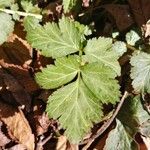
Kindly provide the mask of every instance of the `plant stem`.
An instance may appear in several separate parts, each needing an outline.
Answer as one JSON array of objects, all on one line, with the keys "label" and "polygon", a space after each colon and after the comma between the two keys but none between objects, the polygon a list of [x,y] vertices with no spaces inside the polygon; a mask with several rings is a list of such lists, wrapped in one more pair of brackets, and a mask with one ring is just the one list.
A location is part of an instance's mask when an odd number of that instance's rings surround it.
[{"label": "plant stem", "polygon": [[37,14],[29,13],[18,11],[16,11],[8,9],[4,9],[0,8],[0,11],[10,14],[18,14],[18,15],[26,17],[26,16],[30,16],[34,17],[38,19],[42,19],[42,15]]},{"label": "plant stem", "polygon": [[126,47],[132,51],[137,51],[139,50],[134,47],[128,44],[126,44]]}]

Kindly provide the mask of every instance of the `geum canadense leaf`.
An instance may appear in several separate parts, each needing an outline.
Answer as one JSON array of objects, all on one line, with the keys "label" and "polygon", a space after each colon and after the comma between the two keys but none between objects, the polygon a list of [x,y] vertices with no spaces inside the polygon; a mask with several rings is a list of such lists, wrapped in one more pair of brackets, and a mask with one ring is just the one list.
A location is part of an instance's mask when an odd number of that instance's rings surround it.
[{"label": "geum canadense leaf", "polygon": [[58,87],[69,82],[70,81],[76,76],[79,70],[79,57],[76,55],[73,56],[63,57],[56,59],[55,64],[56,65],[49,65],[45,68],[41,70],[43,71],[36,74],[36,79],[37,83],[39,83],[43,88],[48,89],[53,89]]},{"label": "geum canadense leaf", "polygon": [[49,117],[56,119],[60,118],[59,119],[59,121],[61,125],[65,129],[65,134],[69,140],[73,143],[77,143],[84,137],[86,133],[90,131],[90,129],[93,125],[93,123],[99,122],[101,119],[103,112],[102,114],[102,109],[100,103],[100,102],[91,92],[86,86],[83,82],[81,78],[79,78],[74,82],[69,84],[59,89],[50,96],[48,101],[47,110]]},{"label": "geum canadense leaf", "polygon": [[[115,72],[111,70],[111,68],[95,63],[90,63],[92,64],[87,64],[84,66],[77,68],[76,66],[76,72],[74,72],[74,76],[78,71],[78,76],[77,80],[59,89],[50,96],[48,101],[47,110],[49,117],[56,119],[60,118],[59,119],[59,121],[61,125],[64,129],[66,129],[65,133],[69,140],[74,143],[78,143],[85,135],[85,134],[91,130],[89,129],[93,126],[92,122],[93,123],[100,121],[103,113],[102,114],[102,109],[101,107],[102,103],[113,103],[113,104],[119,100],[120,93],[119,92],[119,87],[116,80],[114,79],[116,75],[116,73]],[[49,76],[50,78],[50,73]]]},{"label": "geum canadense leaf", "polygon": [[119,95],[120,97],[119,86],[117,80],[114,80],[116,76],[116,73],[110,68],[99,63],[93,63],[89,64],[84,67],[83,66],[82,74],[83,80],[84,82],[87,86],[93,93],[97,98],[101,100],[102,103],[106,103],[106,104],[110,102],[111,103],[116,103],[116,100],[117,102]]},{"label": "geum canadense leaf", "polygon": [[[124,127],[122,123],[118,120],[116,120],[117,125],[116,125],[115,129],[114,129],[108,134],[108,138],[106,139],[106,143],[104,149],[105,150],[138,150],[138,147],[135,141],[134,140],[129,134]],[[113,140],[113,145],[112,143]]]},{"label": "geum canadense leaf", "polygon": [[0,45],[4,43],[6,40],[7,42],[7,39],[10,33],[12,33],[14,29],[14,22],[12,21],[12,17],[9,15],[5,13],[0,13]]},{"label": "geum canadense leaf", "polygon": [[[63,18],[59,20],[59,26],[55,23],[48,23],[43,26],[42,26],[35,24],[36,27],[33,27],[33,25],[30,31],[28,27],[29,32],[27,32],[27,38],[28,42],[32,45],[32,47],[39,49],[44,56],[52,57],[55,58],[65,56],[69,54],[74,53],[80,50],[82,45],[81,42],[81,36],[83,36],[82,33],[79,32],[78,28],[75,27],[75,23],[69,19],[64,17],[61,17]],[[24,24],[26,28],[27,25],[28,24]]]},{"label": "geum canadense leaf", "polygon": [[118,54],[114,51],[112,49],[112,39],[110,38],[99,37],[98,39],[94,38],[88,41],[86,47],[84,49],[86,56],[85,54],[85,58],[88,62],[92,63],[90,62],[99,62],[105,65],[105,66],[109,66],[111,69],[115,71],[117,75],[120,75],[120,68],[119,64],[117,60],[118,60]]},{"label": "geum canadense leaf", "polygon": [[146,92],[150,93],[150,54],[148,54],[144,52],[139,52],[141,53],[135,54],[131,57],[131,61],[130,62],[133,67],[131,69],[131,78],[133,79],[132,83],[133,87],[136,92],[142,92],[142,93]]}]

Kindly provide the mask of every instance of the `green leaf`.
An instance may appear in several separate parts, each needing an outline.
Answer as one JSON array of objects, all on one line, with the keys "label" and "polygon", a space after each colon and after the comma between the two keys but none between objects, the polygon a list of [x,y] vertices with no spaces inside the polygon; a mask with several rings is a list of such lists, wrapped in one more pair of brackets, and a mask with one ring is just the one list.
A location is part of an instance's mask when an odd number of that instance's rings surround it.
[{"label": "green leaf", "polygon": [[39,23],[39,19],[36,19],[38,18],[27,16],[29,17],[25,17],[23,22],[25,30],[28,32],[29,32],[36,29],[38,25],[38,27],[40,27]]},{"label": "green leaf", "polygon": [[109,67],[116,72],[117,75],[120,75],[120,68],[119,64],[117,60],[118,60],[118,56],[116,52],[112,50],[112,40],[111,38],[107,38],[101,37],[97,39],[95,38],[94,38],[88,41],[88,42],[84,50],[86,55],[85,54],[85,58],[91,63],[92,62],[99,62]]},{"label": "green leaf", "polygon": [[113,50],[116,51],[116,52],[120,58],[126,51],[127,53],[127,48],[125,43],[120,41],[116,41],[113,45]]},{"label": "green leaf", "polygon": [[136,32],[133,30],[132,30],[126,34],[126,40],[128,44],[134,46],[138,40],[139,41],[141,39],[137,32]]},{"label": "green leaf", "polygon": [[119,86],[117,80],[115,80],[116,74],[112,69],[99,63],[92,63],[87,65],[82,68],[82,74],[83,80],[88,87],[94,94],[97,98],[101,100],[102,103],[106,103],[106,104],[110,102],[111,103],[115,104],[119,99],[120,94],[119,90]]},{"label": "green leaf", "polygon": [[4,43],[7,39],[10,33],[12,33],[14,29],[14,22],[12,21],[12,17],[9,15],[5,13],[0,13],[0,21],[1,19],[0,24],[0,32],[1,30],[0,35],[0,45]]},{"label": "green leaf", "polygon": [[150,118],[149,114],[145,111],[142,105],[141,100],[139,95],[135,96],[134,98],[134,96],[130,96],[130,97],[126,99],[118,115],[119,120],[120,120],[128,131],[129,133],[130,131],[130,135],[134,136],[137,131],[138,131],[140,126],[145,122],[150,119]]},{"label": "green leaf", "polygon": [[67,18],[63,17],[63,18],[59,20],[59,28],[58,25],[55,23],[48,23],[42,27],[42,26],[33,27],[36,29],[31,28],[33,29],[28,32],[27,33],[27,39],[30,44],[31,42],[32,47],[39,49],[40,49],[43,55],[55,58],[65,56],[69,54],[74,53],[80,50],[82,45],[81,44],[81,36],[82,36],[78,29],[75,27],[75,23],[70,20]]},{"label": "green leaf", "polygon": [[150,138],[150,117],[149,120],[148,120],[141,124],[139,128],[139,132],[145,137],[148,138],[146,137]]},{"label": "green leaf", "polygon": [[63,0],[63,4],[64,10],[65,12],[69,12],[71,9],[75,7],[78,1],[79,0]]},{"label": "green leaf", "polygon": [[14,2],[14,0],[0,0],[0,7],[7,7],[11,6]]},{"label": "green leaf", "polygon": [[133,67],[132,66],[131,73],[131,77],[133,80],[132,84],[136,92],[146,92],[150,93],[150,54],[148,54],[144,52],[139,52],[141,53],[136,53],[131,57],[131,61],[130,62]]},{"label": "green leaf", "polygon": [[[12,10],[17,11],[19,10],[19,7],[17,3],[13,4],[10,6],[11,11]],[[15,14],[12,15],[12,16],[15,21],[18,20],[19,22],[20,16],[19,15],[15,13]]]},{"label": "green leaf", "polygon": [[101,106],[99,101],[90,91],[85,85],[79,77],[75,82],[71,83],[66,86],[59,89],[50,96],[48,101],[47,110],[49,117],[50,117],[55,119],[60,118],[58,119],[61,125],[65,129],[65,134],[69,140],[73,143],[77,143],[83,138],[93,125],[93,123],[95,123],[99,122],[102,116]]},{"label": "green leaf", "polygon": [[138,150],[138,146],[137,144],[132,137],[131,137],[122,124],[119,120],[116,120],[117,126],[116,124],[116,128],[111,131],[110,132],[107,139],[106,138],[106,143],[104,149],[105,150]]},{"label": "green leaf", "polygon": [[21,5],[24,10],[28,13],[30,12],[31,13],[40,13],[41,10],[40,9],[38,6],[34,5],[33,4],[31,1],[23,0],[21,0]]},{"label": "green leaf", "polygon": [[47,68],[42,69],[42,72],[37,73],[36,75],[36,79],[37,83],[43,87],[43,88],[48,89],[53,89],[58,87],[71,81],[77,74],[79,70],[79,57],[77,56],[70,56],[67,58],[68,57],[63,57],[59,58],[55,61],[55,65],[48,65]]}]

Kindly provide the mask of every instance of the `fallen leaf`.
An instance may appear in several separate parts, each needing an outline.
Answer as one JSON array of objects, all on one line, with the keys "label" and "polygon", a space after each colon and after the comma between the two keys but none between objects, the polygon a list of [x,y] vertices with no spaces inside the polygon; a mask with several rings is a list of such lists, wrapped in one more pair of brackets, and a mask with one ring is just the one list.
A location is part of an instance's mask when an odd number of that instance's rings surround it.
[{"label": "fallen leaf", "polygon": [[140,28],[143,24],[147,24],[146,23],[150,18],[150,1],[148,0],[128,0],[129,5],[134,16],[135,21],[138,25]]},{"label": "fallen leaf", "polygon": [[129,7],[128,5],[112,4],[106,4],[108,5],[104,5],[103,8],[105,8],[114,18],[116,22],[116,24],[119,30],[121,31],[125,30],[131,26],[134,22],[133,23],[133,19],[130,12]]},{"label": "fallen leaf", "polygon": [[8,150],[26,150],[26,147],[25,146],[21,144],[18,144],[12,147],[7,149]]},{"label": "fallen leaf", "polygon": [[0,147],[2,147],[9,143],[10,141],[10,139],[3,133],[1,127],[2,129],[2,124],[3,124],[0,120]]},{"label": "fallen leaf", "polygon": [[6,124],[10,137],[15,139],[16,141],[17,142],[25,146],[26,146],[27,150],[34,150],[35,146],[35,140],[28,122],[25,117],[22,111],[15,108],[0,101],[0,120],[1,120]]},{"label": "fallen leaf", "polygon": [[27,112],[29,112],[31,108],[31,98],[30,96],[20,83],[10,74],[8,74],[5,70],[1,68],[0,71],[0,76],[3,80],[4,84],[5,82],[6,88],[7,90],[11,92],[16,101],[17,102],[21,105],[24,105]]},{"label": "fallen leaf", "polygon": [[10,74],[16,78],[24,88],[27,92],[32,93],[38,90],[39,90],[39,86],[37,84],[34,79],[35,78],[31,76],[31,74],[28,69],[25,69],[20,66],[16,65],[10,64],[7,63],[2,60],[0,60],[0,65],[8,71],[10,72]]},{"label": "fallen leaf", "polygon": [[[57,145],[56,146],[56,150],[66,150],[67,146],[67,138],[64,136],[60,136],[58,139]],[[68,150],[69,150],[69,149],[68,148]]]}]

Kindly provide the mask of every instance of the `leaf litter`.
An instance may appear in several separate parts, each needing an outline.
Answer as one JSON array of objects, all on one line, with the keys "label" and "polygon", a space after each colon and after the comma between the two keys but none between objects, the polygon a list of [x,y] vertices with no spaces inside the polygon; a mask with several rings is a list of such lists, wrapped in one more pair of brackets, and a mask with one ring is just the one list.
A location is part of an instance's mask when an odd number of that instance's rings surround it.
[{"label": "leaf litter", "polygon": [[[34,79],[35,72],[39,70],[48,64],[53,63],[53,59],[46,59],[38,53],[39,54],[35,55],[39,57],[34,57],[35,50],[26,42],[25,38],[26,32],[24,32],[22,27],[18,22],[15,26],[14,34],[9,37],[7,42],[0,46],[0,99],[1,97],[0,106],[0,138],[2,139],[0,142],[0,146],[8,148],[10,150],[19,150],[26,149],[33,150],[40,141],[40,139],[43,143],[40,148],[43,149],[49,149],[51,144],[52,149],[64,150],[67,149],[77,149],[77,145],[69,145],[65,135],[59,135],[65,132],[62,130],[58,122],[53,121],[49,120],[46,114],[44,113],[45,109],[45,103],[48,95],[52,93],[52,90],[41,90],[39,86],[36,83]],[[131,26],[135,23],[140,27],[147,22],[150,17],[149,11],[150,7],[150,4],[148,0],[134,0],[132,1],[128,0],[128,3],[122,4],[110,4],[109,2],[102,6],[101,1],[97,0],[96,5],[104,8],[109,12],[107,20],[103,23],[110,24],[111,28],[115,25],[117,29],[123,32],[131,28]],[[61,8],[60,12],[54,12],[51,16],[53,20],[57,21],[62,11],[62,7],[58,1],[52,3],[57,7],[58,2]],[[83,7],[88,10],[90,6],[90,1],[83,1]],[[148,137],[150,135],[144,135],[145,131],[145,127],[148,123],[144,126],[141,125],[140,129],[144,137]],[[116,130],[119,130],[119,126],[123,128],[117,120],[117,126],[111,133]],[[144,140],[147,146],[150,139],[145,138]],[[147,27],[145,36],[149,36],[148,25]],[[50,14],[48,14],[44,20],[50,20]],[[97,22],[100,20],[96,20],[93,16],[93,22]],[[8,130],[2,131],[3,126]],[[54,145],[53,141],[57,139],[58,140]],[[46,6],[47,11],[49,9],[48,4]],[[14,144],[9,145],[13,140]],[[102,147],[97,147],[97,149],[102,149]],[[97,12],[93,11],[94,16]],[[110,16],[113,16],[113,19],[110,19]],[[125,140],[128,140],[128,137],[125,137]],[[96,126],[101,127],[101,124]],[[108,134],[107,131],[103,134]],[[36,125],[34,128],[32,124]],[[99,35],[101,33],[95,33]],[[115,126],[115,123],[111,124]],[[117,134],[121,135],[121,132]],[[35,101],[40,101],[39,103]],[[51,10],[52,12],[55,10]],[[45,101],[44,103],[43,98]]]}]

